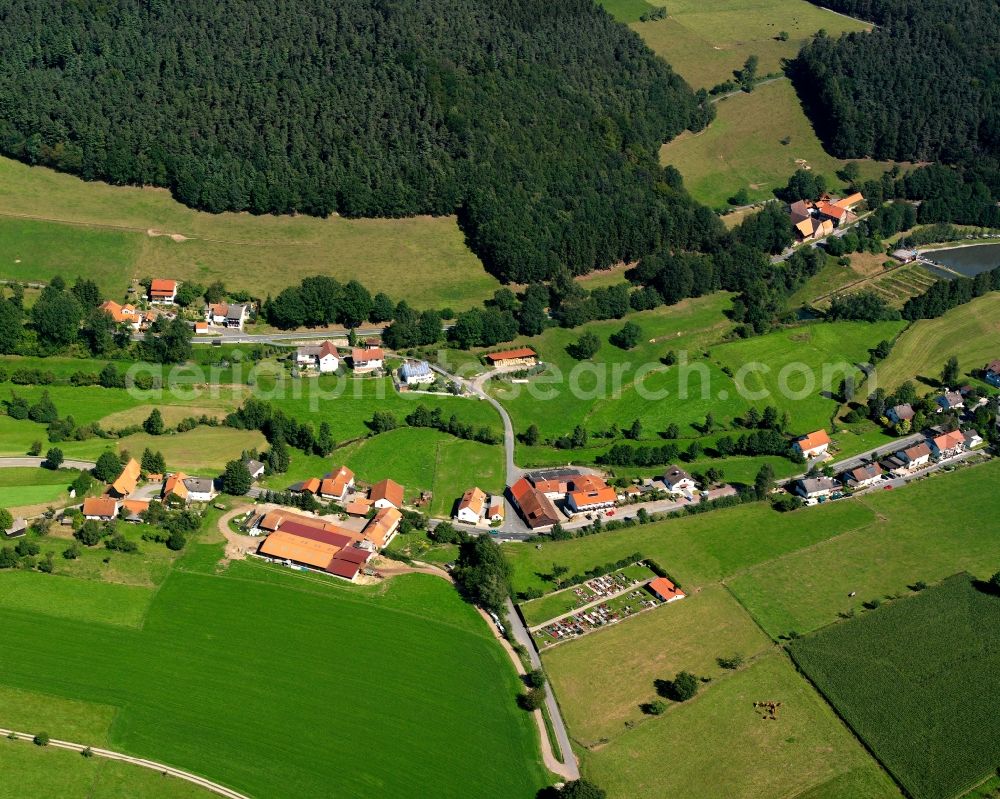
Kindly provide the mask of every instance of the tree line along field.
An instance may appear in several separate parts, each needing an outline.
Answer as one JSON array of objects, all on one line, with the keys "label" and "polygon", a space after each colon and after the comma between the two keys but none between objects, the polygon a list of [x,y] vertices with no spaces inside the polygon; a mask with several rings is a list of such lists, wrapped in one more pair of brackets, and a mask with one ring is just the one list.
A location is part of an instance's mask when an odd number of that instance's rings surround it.
[{"label": "tree line along field", "polygon": [[[671,423],[679,426],[678,448],[684,449],[695,441],[709,448],[723,435],[738,437],[742,428],[733,426],[751,406],[761,410],[770,404],[789,415],[789,433],[801,434],[829,426],[840,405],[829,393],[838,391],[841,378],[856,373],[855,364],[868,362],[868,351],[883,339],[894,339],[905,324],[901,322],[862,323],[842,322],[806,325],[743,340],[723,342],[732,325],[723,314],[730,297],[720,293],[653,310],[630,314],[623,320],[593,322],[574,330],[553,327],[536,337],[518,339],[518,343],[533,347],[550,367],[529,386],[495,381],[489,387],[510,413],[516,433],[522,434],[535,424],[542,442],[531,446],[518,442],[518,462],[527,465],[548,465],[567,461],[592,462],[616,441],[600,436],[615,425],[624,431],[638,418],[642,426],[642,436],[632,444],[649,446],[665,444],[662,435]],[[574,359],[567,350],[585,333],[593,333],[603,342],[595,356],[584,363]],[[641,327],[640,343],[628,351],[609,344],[608,337],[620,329],[627,320]],[[543,441],[569,435],[578,424],[591,434],[585,449],[561,450]],[[725,460],[734,470],[730,478],[750,482],[763,460],[734,458]],[[794,474],[794,464],[775,459],[778,472]],[[678,363],[668,367],[659,361],[671,351],[678,355]],[[702,426],[711,411],[717,426],[710,432]],[[844,452],[858,445],[851,435],[844,435]],[[721,465],[719,460],[697,460],[697,466]],[[748,364],[758,364],[760,369],[739,373]],[[766,398],[747,400],[743,396],[758,396],[766,391]]]},{"label": "tree line along field", "polygon": [[[730,0],[709,5],[689,0],[667,5],[668,16],[664,19],[644,22],[639,17],[663,3],[653,0],[602,0],[602,4],[615,18],[627,23],[639,34],[650,48],[664,59],[695,88],[709,88],[732,77],[732,72],[741,68],[748,55],[759,57],[759,75],[779,71],[782,59],[794,58],[803,43],[819,30],[824,28],[832,37],[844,32],[870,29],[866,23],[838,15],[803,0]],[[785,41],[778,40],[782,30],[789,35]]]},{"label": "tree line along field", "polygon": [[[717,102],[717,116],[708,128],[696,134],[685,133],[660,148],[660,163],[674,165],[682,174],[686,187],[696,199],[714,208],[723,208],[738,190],[746,188],[750,201],[757,201],[772,198],[774,189],[783,187],[796,169],[808,167],[811,172],[823,175],[834,192],[843,187],[835,173],[848,162],[827,155],[803,111],[790,80],[782,79],[756,87],[752,93],[741,93]],[[864,180],[882,175],[892,164],[860,159],[858,163]]]},{"label": "tree line along field", "polygon": [[962,794],[990,775],[1000,757],[996,700],[1000,691],[1000,596],[977,586],[969,576],[960,574],[916,595],[788,644],[792,658],[913,799],[944,799]]},{"label": "tree line along field", "polygon": [[[367,588],[334,585],[330,581],[248,563],[234,563],[222,574],[214,572],[220,549],[213,545],[207,553],[194,546],[156,592],[139,629],[53,615],[46,608],[0,605],[6,645],[0,655],[0,693],[22,720],[27,714],[17,696],[38,705],[35,694],[114,709],[105,737],[109,747],[190,769],[255,796],[319,795],[331,791],[352,795],[424,796],[432,788],[436,796],[530,796],[545,783],[538,756],[537,733],[531,719],[513,701],[519,685],[509,661],[477,614],[444,581],[418,575]],[[103,588],[100,583],[25,573],[33,580],[79,582],[84,590]],[[364,765],[350,754],[365,741]],[[60,738],[60,724],[52,723],[48,733]],[[107,679],[108,663],[114,663],[116,680]]]},{"label": "tree line along field", "polygon": [[93,279],[107,296],[121,300],[133,278],[162,277],[206,283],[221,279],[230,289],[242,289],[264,298],[317,273],[345,280],[357,277],[371,292],[383,291],[418,308],[450,306],[456,310],[477,305],[499,285],[466,246],[454,217],[413,217],[405,219],[364,219],[258,216],[230,213],[216,214],[194,211],[173,200],[166,190],[111,186],[0,158],[0,280],[45,281],[59,273],[71,283],[79,276]]}]

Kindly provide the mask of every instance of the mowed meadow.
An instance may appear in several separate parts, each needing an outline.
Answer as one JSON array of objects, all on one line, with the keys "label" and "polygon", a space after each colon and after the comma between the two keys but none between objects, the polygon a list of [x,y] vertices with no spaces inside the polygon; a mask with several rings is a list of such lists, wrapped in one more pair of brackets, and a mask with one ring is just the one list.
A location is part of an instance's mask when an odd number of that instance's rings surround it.
[{"label": "mowed meadow", "polygon": [[[48,732],[55,737],[72,735],[203,774],[256,797],[340,795],[359,796],[531,796],[546,782],[538,758],[537,732],[530,716],[515,706],[518,681],[509,660],[479,616],[442,579],[408,575],[376,587],[360,588],[249,563],[237,563],[216,574],[217,547],[195,547],[155,592],[147,590],[130,601],[143,614],[139,628],[105,616],[67,618],[0,597],[0,616],[6,645],[0,651],[0,719],[8,713],[33,729],[31,709],[70,702],[98,708],[88,730],[49,716]],[[36,582],[74,582],[98,591],[110,585],[30,573]],[[11,575],[2,574],[0,589]]]},{"label": "mowed meadow", "polygon": [[262,216],[228,213],[215,215],[191,210],[173,200],[167,190],[111,186],[0,158],[0,279],[45,281],[59,273],[71,282],[80,275],[95,280],[107,296],[121,300],[133,279],[154,276],[207,283],[221,279],[229,288],[245,290],[259,297],[274,294],[308,276],[322,273],[342,280],[359,279],[371,292],[383,291],[398,300],[404,298],[413,306],[463,309],[478,304],[499,285],[467,247],[454,217],[415,217],[404,219],[360,219]]}]

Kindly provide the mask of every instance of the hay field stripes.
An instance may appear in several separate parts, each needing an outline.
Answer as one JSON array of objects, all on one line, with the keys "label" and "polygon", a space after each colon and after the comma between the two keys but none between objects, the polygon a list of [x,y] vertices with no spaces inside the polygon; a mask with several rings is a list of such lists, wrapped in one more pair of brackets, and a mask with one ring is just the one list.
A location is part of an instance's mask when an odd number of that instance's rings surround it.
[{"label": "hay field stripes", "polygon": [[821,309],[828,307],[834,296],[855,294],[864,291],[872,291],[894,308],[901,308],[908,299],[922,293],[938,280],[919,264],[911,263],[898,265],[879,274],[872,275],[850,283],[833,292],[816,297],[811,304],[815,307]]}]

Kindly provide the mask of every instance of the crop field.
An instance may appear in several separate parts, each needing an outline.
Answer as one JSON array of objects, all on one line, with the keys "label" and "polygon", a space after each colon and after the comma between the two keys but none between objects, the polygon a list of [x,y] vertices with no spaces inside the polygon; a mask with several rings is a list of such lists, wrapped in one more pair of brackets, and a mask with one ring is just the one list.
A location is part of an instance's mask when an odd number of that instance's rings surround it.
[{"label": "crop field", "polygon": [[543,661],[573,736],[580,745],[587,747],[625,733],[627,726],[641,723],[644,718],[639,706],[655,697],[654,679],[669,678],[683,669],[715,679],[726,673],[716,662],[716,658],[739,654],[748,661],[766,649],[769,641],[722,586],[714,585],[683,599],[551,649],[544,654]]},{"label": "crop field", "polygon": [[[692,701],[670,707],[661,717],[649,717],[601,747],[584,753],[583,773],[607,791],[609,799],[631,799],[635,797],[690,799],[719,796],[734,799],[769,796],[839,799],[886,799],[899,796],[898,790],[783,655],[775,653],[762,657],[744,669],[714,678]],[[757,701],[782,702],[775,719],[769,719],[753,705]],[[660,675],[668,679],[674,677],[668,666]]]},{"label": "crop field", "polygon": [[[985,578],[1000,568],[994,521],[1000,511],[1000,501],[995,490],[1000,474],[1000,461],[993,462],[935,476],[899,490],[879,492],[849,503],[865,506],[875,517],[870,525],[842,529],[840,534],[801,552],[793,552],[749,569],[727,581],[728,586],[766,632],[776,637],[792,630],[802,634],[836,621],[838,614],[865,613],[862,603],[909,592],[908,586],[920,581],[931,584],[962,569]],[[811,524],[813,509],[788,515],[798,516],[801,525]]]},{"label": "crop field", "polygon": [[[775,189],[784,186],[795,169],[808,167],[812,172],[824,175],[831,189],[838,189],[840,183],[835,173],[846,163],[826,153],[803,111],[791,83],[784,78],[758,87],[751,93],[728,97],[717,104],[717,116],[707,129],[697,134],[685,133],[663,146],[660,152],[660,163],[674,165],[684,177],[685,186],[696,199],[714,208],[726,207],[729,198],[742,188],[747,189],[751,202],[772,197]],[[873,161],[858,161],[863,178],[876,177],[892,165]],[[712,11],[705,17],[715,17]]]},{"label": "crop field", "polygon": [[533,587],[546,591],[555,586],[546,579],[554,563],[569,568],[567,576],[580,574],[596,566],[616,561],[636,552],[655,561],[675,578],[686,591],[728,577],[749,567],[810,546],[844,532],[869,525],[875,518],[872,510],[858,502],[838,502],[810,509],[806,512],[781,514],[760,503],[675,519],[559,542],[547,542],[539,549],[518,544],[505,545],[505,552],[513,568],[513,587],[516,592]]},{"label": "crop field", "polygon": [[0,799],[23,799],[27,797],[86,797],[90,799],[127,799],[132,796],[147,799],[210,799],[214,795],[185,781],[166,777],[155,771],[98,757],[84,758],[80,754],[50,747],[40,748],[28,742],[17,742],[2,740],[0,744],[0,772],[6,778],[0,782]]},{"label": "crop field", "polygon": [[968,374],[1000,356],[1000,292],[994,292],[951,310],[937,319],[916,321],[901,335],[889,357],[877,367],[878,384],[891,392],[907,379],[917,380],[918,391],[929,391],[936,382],[947,359],[953,355],[958,357],[962,374]]},{"label": "crop field", "polygon": [[[864,291],[873,292],[884,300],[890,307],[901,308],[909,298],[925,292],[937,279],[919,264],[908,264],[873,276],[846,288],[842,293],[848,295]],[[824,296],[815,304],[817,308],[824,309],[829,306],[833,296]]]},{"label": "crop field", "polygon": [[1000,693],[1000,597],[978,589],[968,575],[958,575],[915,596],[791,643],[788,649],[799,666],[913,799],[946,799],[965,792],[989,775],[1000,758],[1000,719],[996,711],[996,698]]},{"label": "crop field", "polygon": [[166,190],[109,186],[0,158],[0,278],[44,280],[61,273],[71,283],[78,275],[95,279],[107,295],[120,300],[133,278],[160,276],[205,283],[220,279],[232,288],[244,289],[263,297],[313,274],[327,274],[342,280],[359,277],[372,292],[383,291],[414,306],[467,308],[488,297],[499,284],[467,248],[454,217],[350,220],[341,218],[280,217],[230,213],[215,215],[191,210],[172,200]]},{"label": "crop field", "polygon": [[53,503],[68,496],[67,488],[77,475],[77,470],[64,470],[56,471],[32,467],[0,468],[0,507],[13,508]]},{"label": "crop field", "polygon": [[[320,794],[416,796],[530,796],[545,783],[538,756],[537,734],[530,717],[516,707],[517,680],[511,665],[478,615],[443,580],[409,575],[378,586],[359,588],[254,563],[234,563],[224,574],[198,573],[202,547],[195,547],[157,591],[139,629],[53,615],[47,607],[0,605],[5,645],[0,652],[0,690],[19,689],[115,708],[115,719],[107,738],[112,747],[186,768],[261,798]],[[360,740],[384,744],[366,747],[363,766],[351,755]],[[56,582],[67,578],[34,574],[25,576]],[[96,582],[77,581],[92,589],[108,588]],[[0,587],[14,574],[0,574]],[[59,724],[47,731],[59,738]],[[303,675],[308,675],[309,690],[303,690]],[[111,678],[106,664],[116,664]]]},{"label": "crop field", "polygon": [[[871,26],[833,13],[803,0],[722,0],[708,4],[687,0],[667,5],[668,17],[663,20],[640,22],[642,14],[663,3],[656,0],[602,0],[602,5],[619,20],[630,24],[652,50],[662,57],[695,88],[709,88],[732,77],[732,72],[741,68],[748,55],[756,55],[760,61],[758,73],[762,75],[780,70],[781,60],[795,57],[804,42],[822,28],[832,35],[848,31],[864,30]],[[778,34],[783,31],[789,34],[786,41],[779,40]]]}]

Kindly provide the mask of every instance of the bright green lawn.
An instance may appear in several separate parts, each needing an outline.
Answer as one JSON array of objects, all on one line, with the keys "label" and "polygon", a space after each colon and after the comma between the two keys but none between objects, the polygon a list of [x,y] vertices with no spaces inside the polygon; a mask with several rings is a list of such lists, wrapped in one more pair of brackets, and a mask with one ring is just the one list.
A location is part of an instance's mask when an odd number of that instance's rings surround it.
[{"label": "bright green lawn", "polygon": [[[835,190],[840,184],[835,174],[846,162],[834,158],[825,152],[802,109],[790,81],[783,79],[759,87],[752,93],[730,97],[717,103],[717,116],[707,129],[697,134],[686,133],[660,148],[660,163],[674,165],[683,175],[686,187],[696,199],[714,208],[725,207],[729,198],[741,188],[747,189],[751,201],[773,198],[773,190],[784,186],[795,169],[808,165],[815,172],[825,176],[830,187]],[[882,173],[889,165],[868,161],[858,161],[863,177],[873,177]],[[786,137],[789,144],[781,144]]]},{"label": "bright green lawn", "polygon": [[595,566],[615,561],[636,552],[655,561],[687,589],[717,581],[751,566],[812,545],[845,531],[868,526],[874,518],[872,510],[858,502],[837,502],[799,513],[781,514],[762,503],[758,503],[559,542],[545,542],[540,549],[522,544],[505,544],[505,551],[513,567],[513,584],[516,592],[535,587],[545,590],[553,588],[539,576],[550,573],[553,563],[568,566],[570,575],[584,572]]},{"label": "bright green lawn", "polygon": [[715,678],[727,673],[717,665],[716,658],[738,654],[749,660],[766,649],[769,641],[722,586],[712,585],[690,596],[546,651],[543,657],[545,669],[558,695],[563,713],[575,739],[585,746],[626,733],[626,724],[642,723],[644,718],[639,706],[655,697],[654,680],[672,675],[681,670]]},{"label": "bright green lawn", "polygon": [[14,742],[2,740],[0,744],[0,773],[5,777],[0,782],[0,799],[23,799],[27,797],[84,797],[91,799],[209,799],[214,795],[186,781],[162,776],[159,772],[97,757],[87,759],[76,753],[50,747],[40,748],[26,742]]},{"label": "bright green lawn", "polygon": [[[43,280],[59,273],[72,282],[78,274],[93,278],[112,298],[122,299],[132,277],[159,276],[209,283],[219,278],[232,288],[244,289],[264,298],[311,274],[327,274],[345,281],[360,276],[371,291],[385,291],[398,300],[404,297],[415,307],[471,307],[492,294],[498,283],[467,248],[455,217],[417,217],[406,219],[321,219],[302,216],[252,216],[248,214],[210,214],[191,210],[172,200],[165,190],[111,186],[100,182],[88,182],[41,167],[29,167],[8,159],[0,159],[0,218],[0,251],[0,277]],[[148,230],[183,234],[187,241],[146,235]],[[53,221],[11,219],[10,215],[31,216]]]},{"label": "bright green lawn", "polygon": [[0,468],[0,507],[17,507],[50,503],[67,497],[67,486],[77,477],[77,470],[62,470],[56,471],[33,467]]},{"label": "bright green lawn", "polygon": [[[141,625],[153,595],[150,589],[134,586],[77,579],[61,575],[17,570],[5,573],[0,580],[0,609],[15,610],[29,608],[40,615],[86,623],[132,627]],[[60,540],[60,552],[68,543]],[[102,546],[98,551],[104,556],[108,553]],[[117,557],[127,557],[122,553]]]},{"label": "bright green lawn", "polygon": [[18,731],[59,730],[63,739],[78,742],[86,741],[96,745],[106,745],[108,732],[118,710],[111,706],[78,701],[6,686],[0,686],[0,726]]},{"label": "bright green lawn", "polygon": [[[893,784],[783,655],[776,653],[763,658],[746,669],[717,679],[687,704],[671,707],[663,716],[648,719],[599,750],[584,754],[583,773],[607,791],[609,799],[700,799],[707,797],[750,799],[760,797],[807,797],[811,799],[887,799],[900,796]],[[765,720],[752,703],[763,700],[782,702],[776,721]],[[674,673],[666,667],[658,676],[670,679]]]},{"label": "bright green lawn", "polygon": [[[427,576],[404,576],[380,586],[357,588],[318,577],[241,561],[220,576],[175,570],[158,591],[140,630],[62,618],[25,606],[0,608],[5,647],[0,648],[0,684],[119,708],[109,741],[114,748],[161,760],[211,777],[262,799],[295,795],[490,797],[531,796],[546,782],[538,762],[537,732],[531,718],[512,701],[519,685],[509,661],[473,608],[461,602],[447,582]],[[352,757],[363,742],[364,758]],[[0,573],[0,586],[12,575]]]},{"label": "bright green lawn", "polygon": [[[695,88],[709,88],[732,77],[733,70],[739,69],[750,54],[759,57],[758,75],[779,71],[782,59],[794,58],[804,42],[820,29],[826,29],[832,36],[844,31],[864,30],[868,25],[833,13],[803,0],[714,0],[708,3],[686,0],[667,4],[668,18],[644,23],[638,21],[643,11],[635,0],[606,0],[601,3],[619,19],[629,23],[645,42]],[[789,34],[787,41],[779,41],[777,37],[782,30]],[[659,0],[651,0],[650,6],[663,5]]]},{"label": "bright green lawn", "polygon": [[[994,461],[983,465],[935,476],[902,489],[881,491],[850,503],[864,506],[875,517],[870,525],[841,528],[842,535],[819,543],[806,551],[789,553],[752,568],[728,580],[728,585],[768,633],[775,637],[793,630],[803,634],[836,620],[838,612],[863,612],[862,602],[907,592],[907,587],[920,580],[930,584],[963,569],[985,578],[1000,568],[1000,548],[997,543],[996,520],[1000,510],[1000,494],[995,490],[1000,478],[1000,462]],[[810,526],[814,521],[812,508],[787,515],[798,518],[798,526]]]}]

